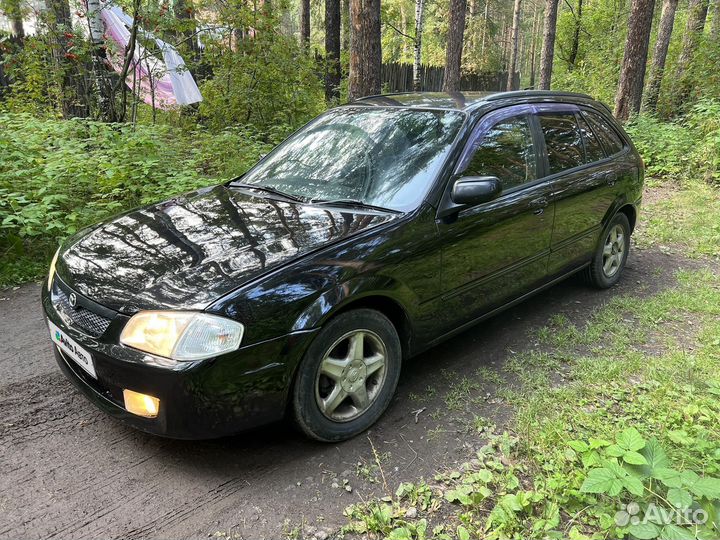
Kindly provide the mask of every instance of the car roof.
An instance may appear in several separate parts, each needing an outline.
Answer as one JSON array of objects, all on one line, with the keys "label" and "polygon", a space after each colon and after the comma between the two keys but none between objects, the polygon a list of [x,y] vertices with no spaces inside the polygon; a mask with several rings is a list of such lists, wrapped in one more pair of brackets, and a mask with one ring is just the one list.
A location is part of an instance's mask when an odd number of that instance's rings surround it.
[{"label": "car roof", "polygon": [[489,103],[501,100],[525,100],[537,98],[547,101],[570,102],[593,100],[591,96],[579,93],[539,90],[523,90],[519,91],[497,92],[477,92],[473,91],[461,92],[436,92],[394,93],[364,97],[354,101],[352,105],[381,106],[393,106],[407,108],[435,108],[464,111],[469,112]]}]

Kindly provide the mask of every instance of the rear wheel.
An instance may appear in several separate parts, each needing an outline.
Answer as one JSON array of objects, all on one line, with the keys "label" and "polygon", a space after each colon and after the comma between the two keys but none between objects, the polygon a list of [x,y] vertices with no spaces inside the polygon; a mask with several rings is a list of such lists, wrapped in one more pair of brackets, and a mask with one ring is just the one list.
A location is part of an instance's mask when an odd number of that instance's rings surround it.
[{"label": "rear wheel", "polygon": [[620,278],[625,266],[630,246],[630,226],[627,217],[624,213],[618,213],[611,220],[603,232],[601,240],[591,263],[586,273],[589,282],[597,288],[608,288],[615,284]]},{"label": "rear wheel", "polygon": [[396,388],[401,366],[401,348],[398,334],[389,319],[377,311],[368,309],[359,309],[340,314],[323,328],[310,346],[301,363],[293,390],[293,410],[296,423],[310,437],[321,441],[332,442],[348,439],[364,431],[377,421],[389,404]]}]

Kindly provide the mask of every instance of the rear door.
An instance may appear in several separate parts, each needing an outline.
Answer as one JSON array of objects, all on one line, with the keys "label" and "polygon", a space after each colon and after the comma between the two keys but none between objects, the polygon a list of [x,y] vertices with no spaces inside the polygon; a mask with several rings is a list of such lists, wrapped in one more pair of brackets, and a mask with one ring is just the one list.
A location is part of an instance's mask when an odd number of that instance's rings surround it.
[{"label": "rear door", "polygon": [[603,217],[615,199],[614,185],[616,174],[606,156],[604,150],[582,116],[578,107],[571,104],[549,104],[538,106],[536,116],[543,136],[546,178],[552,185],[552,199],[555,204],[555,214],[548,271],[550,277],[565,273],[589,260],[594,250],[601,229]]},{"label": "rear door", "polygon": [[471,320],[527,291],[545,279],[553,218],[553,206],[550,202],[550,184],[542,179],[541,159],[535,122],[529,106],[516,106],[496,111],[483,118],[472,134],[455,171],[455,176],[497,176],[502,185],[502,192],[496,200],[463,209],[451,220],[439,219],[438,226],[443,247],[442,266],[443,313],[447,330]]}]

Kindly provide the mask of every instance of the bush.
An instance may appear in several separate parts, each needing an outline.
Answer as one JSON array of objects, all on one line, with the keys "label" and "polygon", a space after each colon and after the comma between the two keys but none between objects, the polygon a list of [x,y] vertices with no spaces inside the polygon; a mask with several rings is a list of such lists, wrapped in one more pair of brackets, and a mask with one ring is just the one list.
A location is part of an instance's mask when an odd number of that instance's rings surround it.
[{"label": "bush", "polygon": [[643,115],[638,116],[626,127],[633,139],[646,164],[647,175],[683,179],[699,179],[716,184],[720,183],[720,102],[716,100],[700,100],[683,119],[677,122],[662,122],[654,117]]},{"label": "bush", "polygon": [[0,114],[0,251],[3,255],[0,265],[0,286],[33,278],[51,255],[60,239],[83,227],[125,210],[239,175],[249,168],[276,141],[265,141],[247,128],[228,128],[218,133],[203,131],[182,132],[167,126],[139,126],[106,124],[95,121],[39,119],[29,114]]}]

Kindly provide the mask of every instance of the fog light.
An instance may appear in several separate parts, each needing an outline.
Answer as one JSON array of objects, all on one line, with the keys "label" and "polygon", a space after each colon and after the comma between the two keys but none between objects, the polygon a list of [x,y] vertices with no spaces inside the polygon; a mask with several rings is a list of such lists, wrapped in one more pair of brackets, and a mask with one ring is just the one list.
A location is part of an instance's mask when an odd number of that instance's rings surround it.
[{"label": "fog light", "polygon": [[134,414],[145,417],[152,418],[156,417],[158,415],[159,407],[159,399],[155,397],[130,390],[124,388],[123,393],[124,401],[126,410]]}]

